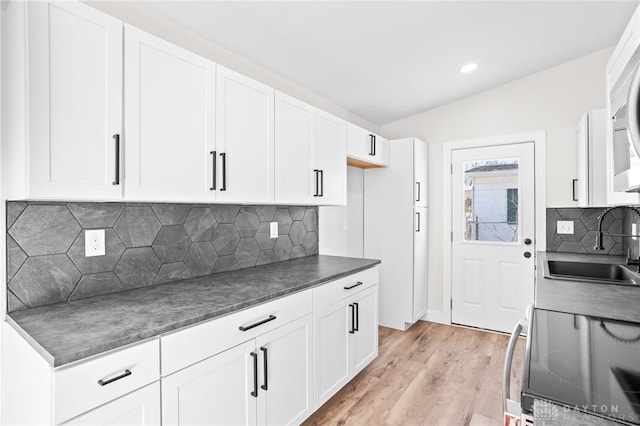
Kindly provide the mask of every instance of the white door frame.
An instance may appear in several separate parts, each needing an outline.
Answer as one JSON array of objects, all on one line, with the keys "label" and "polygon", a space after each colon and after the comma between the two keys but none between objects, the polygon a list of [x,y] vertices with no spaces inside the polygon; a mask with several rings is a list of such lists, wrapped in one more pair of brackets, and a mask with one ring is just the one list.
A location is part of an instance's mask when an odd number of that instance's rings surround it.
[{"label": "white door frame", "polygon": [[451,306],[452,280],[451,276],[452,260],[452,243],[451,239],[452,225],[451,186],[452,178],[451,171],[452,151],[458,149],[477,148],[528,142],[534,142],[534,169],[535,197],[534,201],[535,209],[535,250],[546,250],[546,132],[542,130],[537,132],[524,133],[448,142],[443,144],[443,236],[443,311],[442,323],[451,324]]}]

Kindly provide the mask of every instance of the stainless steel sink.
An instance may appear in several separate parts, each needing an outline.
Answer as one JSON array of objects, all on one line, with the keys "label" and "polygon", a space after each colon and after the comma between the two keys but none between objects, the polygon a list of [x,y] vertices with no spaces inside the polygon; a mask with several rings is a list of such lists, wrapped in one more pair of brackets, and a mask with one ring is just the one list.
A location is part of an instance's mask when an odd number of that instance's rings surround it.
[{"label": "stainless steel sink", "polygon": [[594,282],[600,282],[622,284],[640,284],[640,275],[632,271],[626,266],[618,264],[595,263],[564,261],[559,261],[549,260],[545,262],[545,275],[547,278],[576,280]]}]

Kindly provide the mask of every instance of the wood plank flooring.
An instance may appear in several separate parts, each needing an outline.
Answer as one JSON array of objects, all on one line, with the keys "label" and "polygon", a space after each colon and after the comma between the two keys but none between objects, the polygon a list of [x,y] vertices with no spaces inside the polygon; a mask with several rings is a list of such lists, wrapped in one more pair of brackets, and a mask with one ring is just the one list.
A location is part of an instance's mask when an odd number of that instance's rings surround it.
[{"label": "wood plank flooring", "polygon": [[[502,403],[502,371],[504,358],[509,336],[501,334],[466,328],[420,321],[405,332],[383,327],[379,328],[379,357],[375,360],[305,422],[304,426],[323,425],[453,425],[490,426],[501,425],[503,420]],[[518,392],[520,385],[524,339],[520,339],[516,348],[512,373],[512,399],[519,400]]]}]

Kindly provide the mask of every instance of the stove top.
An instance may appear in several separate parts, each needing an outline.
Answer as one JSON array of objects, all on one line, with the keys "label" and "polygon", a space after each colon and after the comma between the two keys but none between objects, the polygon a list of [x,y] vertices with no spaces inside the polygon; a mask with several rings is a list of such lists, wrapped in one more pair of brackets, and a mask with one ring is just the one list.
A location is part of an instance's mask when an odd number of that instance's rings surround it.
[{"label": "stove top", "polygon": [[630,424],[640,425],[640,324],[619,321],[602,318],[536,309],[531,320],[528,342],[528,358],[523,380],[522,408],[531,411],[534,398],[548,400],[572,409],[594,414]]}]

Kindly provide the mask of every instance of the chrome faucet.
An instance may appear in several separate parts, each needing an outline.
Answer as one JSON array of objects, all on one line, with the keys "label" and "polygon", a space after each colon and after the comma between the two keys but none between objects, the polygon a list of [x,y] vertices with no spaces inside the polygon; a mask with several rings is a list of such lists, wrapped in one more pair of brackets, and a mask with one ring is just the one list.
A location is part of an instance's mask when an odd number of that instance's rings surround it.
[{"label": "chrome faucet", "polygon": [[[605,209],[597,218],[598,222],[598,226],[596,236],[596,240],[594,250],[604,250],[603,241],[602,223],[605,216],[611,211],[618,208],[625,208],[634,212],[640,219],[640,211],[636,207],[630,206],[614,206]],[[612,234],[608,234],[615,236],[623,236],[634,237],[637,235]]]}]

